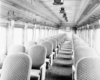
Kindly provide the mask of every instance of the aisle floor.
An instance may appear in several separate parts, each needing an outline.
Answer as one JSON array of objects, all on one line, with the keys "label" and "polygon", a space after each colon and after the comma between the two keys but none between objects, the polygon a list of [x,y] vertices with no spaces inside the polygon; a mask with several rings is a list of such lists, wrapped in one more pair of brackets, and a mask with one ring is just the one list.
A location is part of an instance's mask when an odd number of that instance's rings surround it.
[{"label": "aisle floor", "polygon": [[72,58],[71,60],[70,55],[66,55],[66,54],[59,53],[57,57],[57,58],[54,59],[53,66],[49,69],[46,71],[46,79],[44,80],[72,80]]}]

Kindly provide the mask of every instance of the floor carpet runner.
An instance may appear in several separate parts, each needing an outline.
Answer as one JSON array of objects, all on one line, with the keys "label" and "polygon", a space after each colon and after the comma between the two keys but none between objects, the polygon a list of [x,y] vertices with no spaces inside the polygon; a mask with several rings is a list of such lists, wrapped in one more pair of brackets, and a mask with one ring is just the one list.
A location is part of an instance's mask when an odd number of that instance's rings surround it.
[{"label": "floor carpet runner", "polygon": [[69,58],[69,55],[59,53],[57,57],[57,58],[54,59],[53,66],[49,69],[46,71],[46,79],[44,80],[72,80],[72,60],[70,56]]}]

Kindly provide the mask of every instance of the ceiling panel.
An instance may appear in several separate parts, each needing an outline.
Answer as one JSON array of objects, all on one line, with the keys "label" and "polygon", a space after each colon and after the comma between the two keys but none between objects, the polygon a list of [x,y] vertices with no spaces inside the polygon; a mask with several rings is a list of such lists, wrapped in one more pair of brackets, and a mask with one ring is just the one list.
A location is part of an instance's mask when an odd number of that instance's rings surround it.
[{"label": "ceiling panel", "polygon": [[63,19],[63,14],[59,13],[62,6],[63,7],[65,8],[66,15],[67,13],[68,22],[66,23],[75,23],[75,18],[79,9],[81,1],[82,0],[64,0],[64,4],[62,5],[53,5],[53,1],[55,0],[38,0],[40,1],[48,7],[46,8],[49,8],[51,12],[53,12],[61,21],[65,23],[66,22],[64,18]]}]

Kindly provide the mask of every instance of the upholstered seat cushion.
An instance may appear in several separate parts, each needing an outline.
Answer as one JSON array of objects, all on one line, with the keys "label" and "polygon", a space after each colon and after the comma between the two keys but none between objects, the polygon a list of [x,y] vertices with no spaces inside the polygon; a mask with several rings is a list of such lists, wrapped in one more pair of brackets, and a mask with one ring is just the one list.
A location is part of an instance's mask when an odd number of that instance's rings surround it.
[{"label": "upholstered seat cushion", "polygon": [[59,50],[59,54],[60,53],[68,55],[72,55],[72,51],[67,51]]},{"label": "upholstered seat cushion", "polygon": [[87,57],[89,58],[84,58],[80,60],[77,64],[76,71],[76,79],[74,80],[100,80],[100,57]]},{"label": "upholstered seat cushion", "polygon": [[39,77],[40,75],[40,70],[32,69],[31,68],[30,76],[35,77]]}]

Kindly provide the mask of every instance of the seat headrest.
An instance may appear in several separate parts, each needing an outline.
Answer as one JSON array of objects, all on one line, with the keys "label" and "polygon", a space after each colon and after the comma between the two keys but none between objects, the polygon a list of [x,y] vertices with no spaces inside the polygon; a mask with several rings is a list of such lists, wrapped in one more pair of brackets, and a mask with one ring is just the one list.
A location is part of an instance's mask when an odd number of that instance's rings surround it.
[{"label": "seat headrest", "polygon": [[88,47],[80,47],[76,49],[74,53],[75,60],[75,64],[81,59],[87,57],[94,57],[95,56],[96,57],[97,56],[97,52],[92,48]]},{"label": "seat headrest", "polygon": [[45,48],[46,46],[47,52],[47,56],[45,57],[48,57],[52,54],[53,50],[53,44],[49,41],[45,41],[40,44],[43,45]]},{"label": "seat headrest", "polygon": [[48,41],[52,42],[53,46],[54,51],[55,50],[57,46],[57,43],[55,39],[48,39]]},{"label": "seat headrest", "polygon": [[33,45],[38,44],[34,41],[29,41],[25,43],[26,52],[27,54],[28,49]]},{"label": "seat headrest", "polygon": [[41,44],[41,42],[45,41],[43,39],[39,39],[35,41],[38,43],[36,44]]},{"label": "seat headrest", "polygon": [[13,54],[19,52],[25,53],[25,47],[22,45],[17,45],[13,44],[15,45],[11,45],[8,50],[8,54]]}]

